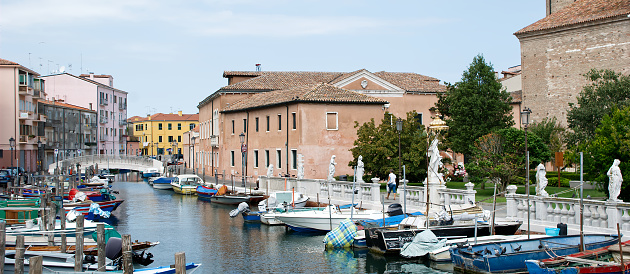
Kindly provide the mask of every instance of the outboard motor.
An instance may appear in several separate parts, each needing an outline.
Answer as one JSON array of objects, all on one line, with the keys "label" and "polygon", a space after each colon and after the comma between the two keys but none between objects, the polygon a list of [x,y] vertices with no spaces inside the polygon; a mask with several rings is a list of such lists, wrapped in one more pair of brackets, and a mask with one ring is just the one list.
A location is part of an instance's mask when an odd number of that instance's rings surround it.
[{"label": "outboard motor", "polygon": [[251,211],[249,210],[249,206],[246,202],[242,202],[238,205],[237,209],[232,210],[229,214],[232,218],[236,217],[239,213],[247,212]]},{"label": "outboard motor", "polygon": [[114,260],[118,258],[122,255],[122,238],[110,237],[106,244],[105,253],[106,257],[110,259],[110,260]]},{"label": "outboard motor", "polygon": [[390,217],[393,216],[402,215],[403,213],[403,209],[401,204],[397,203],[394,203],[389,205],[387,210],[386,212]]}]

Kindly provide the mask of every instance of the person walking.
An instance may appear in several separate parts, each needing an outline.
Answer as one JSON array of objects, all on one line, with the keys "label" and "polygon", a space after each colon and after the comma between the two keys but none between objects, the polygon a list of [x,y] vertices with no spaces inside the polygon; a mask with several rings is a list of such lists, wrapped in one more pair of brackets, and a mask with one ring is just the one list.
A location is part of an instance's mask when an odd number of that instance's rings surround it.
[{"label": "person walking", "polygon": [[392,169],[390,169],[390,171],[387,183],[388,191],[386,199],[389,199],[389,196],[392,191],[394,194],[393,198],[395,201],[396,197],[397,190],[396,181],[396,175],[394,174]]}]

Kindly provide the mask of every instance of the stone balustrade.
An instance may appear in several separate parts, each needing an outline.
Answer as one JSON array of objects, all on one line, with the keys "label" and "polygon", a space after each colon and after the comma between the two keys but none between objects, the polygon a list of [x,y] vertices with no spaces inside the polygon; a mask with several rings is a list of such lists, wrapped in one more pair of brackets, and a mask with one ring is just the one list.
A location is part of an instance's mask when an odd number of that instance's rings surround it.
[{"label": "stone balustrade", "polygon": [[145,171],[149,168],[157,168],[160,173],[163,173],[164,169],[164,164],[160,161],[150,158],[132,155],[87,155],[67,159],[56,162],[49,165],[49,173],[54,173],[54,170],[58,167],[62,169],[66,169],[71,167],[75,167],[78,162],[84,170],[87,166],[98,164],[100,168],[105,168],[120,169],[125,169]]}]

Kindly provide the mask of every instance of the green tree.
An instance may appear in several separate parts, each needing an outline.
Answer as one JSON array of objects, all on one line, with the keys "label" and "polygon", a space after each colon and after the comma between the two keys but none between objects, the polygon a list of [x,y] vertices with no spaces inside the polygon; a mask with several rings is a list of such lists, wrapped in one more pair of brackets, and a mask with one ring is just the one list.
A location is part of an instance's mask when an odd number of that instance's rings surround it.
[{"label": "green tree", "polygon": [[536,135],[541,138],[541,139],[550,150],[551,154],[551,159],[555,160],[555,152],[559,152],[563,151],[564,143],[564,133],[566,129],[557,121],[556,116],[549,120],[546,116],[541,122],[530,125],[528,129],[529,132]]},{"label": "green tree", "polygon": [[[391,168],[398,174],[398,132],[396,129],[396,118],[393,114],[386,112],[378,127],[373,119],[361,125],[355,122],[355,128],[357,128],[357,139],[354,143],[354,147],[350,149],[354,158],[348,165],[354,167],[359,155],[363,156],[364,167],[366,177],[363,179],[367,181],[372,177],[386,178]],[[423,180],[426,175],[426,158],[427,140],[421,136],[426,136],[424,127],[416,118],[417,112],[409,112],[404,120],[401,135],[401,162],[406,168],[406,176],[408,180],[417,182]]]},{"label": "green tree", "polygon": [[512,109],[510,105],[511,97],[502,87],[495,77],[494,70],[491,64],[487,64],[482,55],[477,55],[467,70],[463,72],[462,79],[453,85],[447,83],[447,92],[439,93],[436,107],[440,114],[445,116],[444,120],[449,127],[446,137],[446,144],[455,152],[470,155],[474,148],[474,142],[480,137],[499,129],[507,128],[513,125]]},{"label": "green tree", "polygon": [[[476,183],[480,183],[484,182],[488,179],[499,179],[501,183],[499,189],[504,190],[507,185],[514,182],[515,176],[525,176],[525,132],[522,130],[511,127],[506,129],[501,129],[483,136],[474,142],[474,149],[472,155],[472,160],[468,163],[467,168],[472,181]],[[550,158],[550,154],[549,150],[542,140],[535,134],[527,135],[528,149],[530,156],[530,168],[541,162],[547,162]]]},{"label": "green tree", "polygon": [[630,76],[615,72],[611,70],[598,70],[594,69],[585,74],[586,78],[591,81],[590,85],[584,86],[582,91],[577,98],[577,105],[570,103],[567,115],[568,126],[573,132],[570,137],[569,143],[578,145],[589,141],[594,137],[596,128],[601,124],[603,117],[611,113],[615,107],[620,108],[630,105]]},{"label": "green tree", "polygon": [[[621,162],[619,166],[625,178],[630,177],[630,107],[626,107],[622,109],[614,108],[610,114],[603,117],[601,124],[595,131],[593,139],[588,143],[584,157],[584,167],[588,179],[598,182],[604,191],[608,194],[608,178],[606,173],[612,164],[614,159],[619,159]],[[624,183],[629,179],[624,179],[619,198],[627,201],[630,197],[630,186]]]}]

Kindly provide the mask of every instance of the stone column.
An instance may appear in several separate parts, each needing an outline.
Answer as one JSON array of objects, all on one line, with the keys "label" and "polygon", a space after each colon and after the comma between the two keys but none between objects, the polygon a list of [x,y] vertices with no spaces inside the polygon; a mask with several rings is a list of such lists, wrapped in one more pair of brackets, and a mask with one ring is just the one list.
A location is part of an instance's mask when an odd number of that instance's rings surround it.
[{"label": "stone column", "polygon": [[[438,191],[441,187],[441,183],[438,181],[430,181],[428,182],[429,202],[432,203],[439,203],[440,199]],[[427,182],[425,179],[425,184],[426,186]]]},{"label": "stone column", "polygon": [[476,195],[476,190],[473,190],[474,186],[474,183],[468,182],[469,183],[465,184],[466,190],[464,201],[465,204],[470,204],[471,201],[473,204],[476,203],[475,197]]},{"label": "stone column", "polygon": [[517,216],[517,202],[515,198],[517,187],[514,185],[510,185],[506,188],[507,192],[505,196],[506,198],[506,207],[507,212],[506,217],[508,218],[515,219]]},{"label": "stone column", "polygon": [[617,203],[619,202],[615,201],[607,200],[605,203],[605,211],[608,217],[607,223],[607,227],[610,228],[615,228],[616,230],[616,224],[618,223],[623,224],[622,220],[621,219],[621,212],[617,207]]},{"label": "stone column", "polygon": [[371,188],[371,191],[372,201],[379,204],[381,203],[380,184],[380,178],[371,178],[371,180],[373,184]]},{"label": "stone column", "polygon": [[530,200],[532,200],[534,204],[535,210],[536,208],[535,215],[535,220],[547,220],[547,205],[545,202],[544,198],[540,196],[531,196],[530,194]]}]

